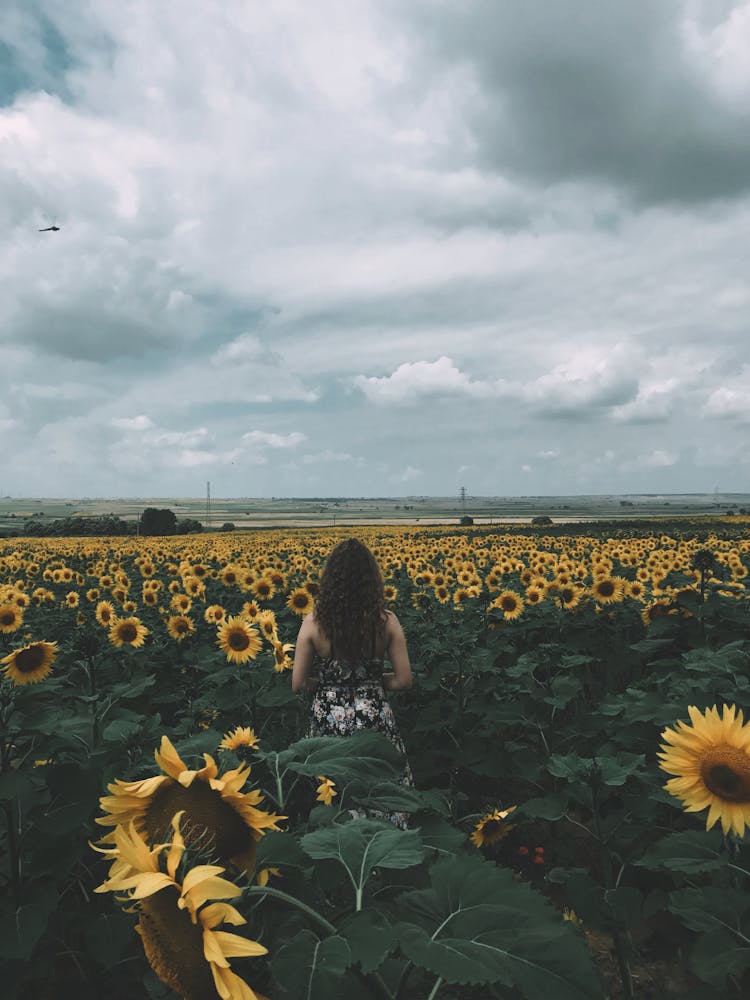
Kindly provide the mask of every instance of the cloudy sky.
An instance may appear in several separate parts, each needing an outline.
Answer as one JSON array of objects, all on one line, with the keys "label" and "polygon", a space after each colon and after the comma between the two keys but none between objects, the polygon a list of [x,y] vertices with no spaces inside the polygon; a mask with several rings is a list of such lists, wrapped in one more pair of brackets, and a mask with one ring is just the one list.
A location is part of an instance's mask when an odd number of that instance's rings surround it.
[{"label": "cloudy sky", "polygon": [[3,0],[0,31],[0,424],[3,444],[0,491],[17,496],[202,496],[262,496],[455,494],[461,486],[483,495],[750,491],[750,3],[721,0],[285,0],[87,0]]}]

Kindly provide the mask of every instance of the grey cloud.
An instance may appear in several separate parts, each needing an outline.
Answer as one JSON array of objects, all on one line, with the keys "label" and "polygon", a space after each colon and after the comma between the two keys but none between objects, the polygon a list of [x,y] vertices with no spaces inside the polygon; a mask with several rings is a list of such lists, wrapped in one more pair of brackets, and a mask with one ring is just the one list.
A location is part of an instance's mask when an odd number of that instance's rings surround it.
[{"label": "grey cloud", "polygon": [[600,0],[559,0],[545,4],[516,0],[479,0],[469,6],[422,4],[410,10],[427,33],[433,58],[432,71],[442,72],[446,59],[472,67],[478,86],[465,94],[464,105],[476,141],[478,162],[488,169],[545,184],[574,180],[596,180],[617,186],[639,203],[693,203],[708,199],[736,197],[750,189],[750,117],[746,103],[723,97],[687,51],[683,30],[688,3],[667,4],[660,0],[631,0],[627,3],[605,3]]}]

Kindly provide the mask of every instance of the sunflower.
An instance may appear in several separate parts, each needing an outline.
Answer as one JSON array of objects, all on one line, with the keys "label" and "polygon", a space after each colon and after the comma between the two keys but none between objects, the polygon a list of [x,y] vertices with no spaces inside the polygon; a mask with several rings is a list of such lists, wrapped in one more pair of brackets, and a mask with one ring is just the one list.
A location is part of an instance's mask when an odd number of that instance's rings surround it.
[{"label": "sunflower", "polygon": [[138,617],[132,616],[125,618],[114,618],[109,628],[109,637],[111,644],[118,648],[124,645],[129,645],[135,648],[142,647],[150,630],[142,624]]},{"label": "sunflower", "polygon": [[291,643],[283,643],[277,640],[274,644],[274,668],[276,672],[280,673],[286,670],[292,669],[293,665],[292,660],[288,654],[295,646]]},{"label": "sunflower", "polygon": [[235,566],[228,564],[221,572],[220,577],[222,584],[227,587],[236,586],[239,582],[239,577],[238,572]]},{"label": "sunflower", "polygon": [[231,750],[235,750],[241,747],[247,747],[251,749],[256,749],[259,745],[259,741],[255,734],[253,729],[249,727],[238,727],[233,730],[225,734],[223,740],[219,745],[218,749]]},{"label": "sunflower", "polygon": [[108,601],[99,601],[96,607],[95,616],[100,625],[107,627],[110,626],[115,617],[113,604]]},{"label": "sunflower", "polygon": [[580,604],[581,598],[581,591],[578,587],[571,585],[565,585],[560,587],[558,595],[558,599],[562,607],[566,610],[572,611]]},{"label": "sunflower", "polygon": [[273,584],[267,577],[261,577],[253,581],[250,589],[259,600],[269,600],[275,595],[275,589]]},{"label": "sunflower", "polygon": [[211,605],[205,609],[204,616],[204,620],[210,624],[219,624],[226,618],[226,610],[220,605]]},{"label": "sunflower", "polygon": [[398,589],[391,585],[386,585],[383,592],[384,594],[384,599],[388,602],[394,602],[398,595]]},{"label": "sunflower", "polygon": [[99,600],[101,592],[98,588],[91,588],[86,591],[86,597],[89,602],[94,602]]},{"label": "sunflower", "polygon": [[229,662],[244,664],[250,659],[255,659],[262,646],[257,630],[246,622],[242,616],[228,616],[219,626],[217,632],[217,644],[225,654]]},{"label": "sunflower", "polygon": [[317,776],[320,783],[317,789],[316,800],[328,806],[330,806],[334,797],[338,794],[335,789],[335,783],[330,779],[323,776]]},{"label": "sunflower", "polygon": [[[205,766],[198,771],[189,770],[167,737],[163,735],[160,748],[154,755],[163,774],[130,783],[117,779],[106,787],[111,794],[100,799],[101,808],[109,815],[95,818],[98,825],[114,827],[135,823],[136,830],[152,844],[164,840],[175,813],[184,811],[184,834],[188,845],[208,849],[224,864],[231,862],[251,875],[255,865],[256,843],[267,829],[278,830],[278,821],[287,817],[268,813],[255,807],[263,800],[259,790],[241,792],[251,771],[249,764],[227,771],[219,777],[217,764],[209,754],[204,754]],[[110,833],[103,841],[112,841],[114,834]]]},{"label": "sunflower", "polygon": [[228,958],[264,955],[268,950],[259,943],[228,932],[215,930],[221,924],[243,925],[247,922],[234,907],[223,901],[241,896],[242,890],[232,882],[220,877],[226,869],[216,865],[199,865],[185,870],[178,882],[178,871],[184,861],[185,846],[179,827],[182,814],[178,813],[172,821],[172,842],[150,849],[132,825],[115,831],[115,847],[104,852],[112,862],[109,877],[95,892],[125,892],[139,914],[138,932],[141,937],[147,959],[159,979],[187,1000],[197,1000],[218,995],[229,1000],[259,1000],[259,996],[231,970]]},{"label": "sunflower", "polygon": [[66,596],[65,602],[68,607],[73,608],[77,608],[79,604],[79,594],[75,591],[70,591]]},{"label": "sunflower", "polygon": [[513,826],[505,822],[508,816],[516,807],[512,806],[507,809],[501,811],[497,809],[491,812],[486,813],[475,827],[469,840],[476,846],[491,845],[502,839],[512,830]]},{"label": "sunflower", "polygon": [[11,633],[17,630],[23,622],[23,611],[15,604],[5,603],[0,605],[0,633]]},{"label": "sunflower", "polygon": [[255,621],[260,613],[260,609],[256,602],[245,602],[242,607],[242,615],[251,621]]},{"label": "sunflower", "polygon": [[287,606],[291,611],[300,616],[308,614],[313,610],[313,598],[305,588],[300,587],[292,591],[289,595],[287,602]]},{"label": "sunflower", "polygon": [[668,728],[663,731],[659,766],[668,773],[676,776],[668,781],[663,788],[682,801],[686,812],[697,812],[709,807],[706,823],[707,831],[719,820],[725,835],[732,829],[742,838],[746,826],[750,827],[750,722],[743,725],[743,712],[724,704],[721,717],[716,706],[701,713],[695,705],[688,708],[692,727],[679,720],[675,729]]},{"label": "sunflower", "polygon": [[598,603],[603,604],[618,602],[622,600],[624,595],[623,592],[622,581],[614,577],[608,576],[602,576],[595,581],[591,588],[591,592],[593,596]]},{"label": "sunflower", "polygon": [[23,685],[36,683],[47,677],[51,671],[51,666],[57,656],[57,642],[38,641],[15,650],[0,660],[0,664],[4,664],[5,677],[12,679],[15,685]]},{"label": "sunflower", "polygon": [[187,594],[175,593],[170,600],[170,607],[176,612],[180,614],[186,614],[191,610],[192,604],[192,599]]},{"label": "sunflower", "polygon": [[185,615],[174,615],[169,617],[167,624],[167,630],[170,636],[178,642],[184,639],[195,631],[195,627],[191,619]]},{"label": "sunflower", "polygon": [[525,601],[529,604],[538,604],[544,598],[544,590],[537,586],[531,585],[526,588],[525,595]]},{"label": "sunflower", "polygon": [[641,612],[641,616],[643,623],[647,626],[657,619],[669,614],[671,609],[671,602],[666,598],[660,598],[644,606]]},{"label": "sunflower", "polygon": [[524,603],[519,594],[510,590],[506,590],[491,602],[490,608],[496,608],[503,612],[504,620],[515,620],[522,614],[524,607]]},{"label": "sunflower", "polygon": [[260,627],[262,633],[270,642],[275,643],[279,641],[278,637],[276,619],[273,611],[269,609],[259,612],[257,617],[257,621]]}]

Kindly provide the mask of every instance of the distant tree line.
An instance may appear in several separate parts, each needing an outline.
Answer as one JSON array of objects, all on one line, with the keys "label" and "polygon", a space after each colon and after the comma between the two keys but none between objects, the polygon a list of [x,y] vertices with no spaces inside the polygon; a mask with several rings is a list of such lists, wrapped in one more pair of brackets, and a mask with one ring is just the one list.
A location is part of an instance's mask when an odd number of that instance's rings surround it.
[{"label": "distant tree line", "polygon": [[203,526],[200,521],[190,518],[178,519],[172,510],[166,509],[147,508],[141,516],[140,520],[126,521],[113,514],[100,515],[88,517],[73,516],[45,521],[41,516],[36,515],[26,520],[20,529],[12,532],[0,533],[0,537],[30,536],[37,537],[96,536],[133,536],[139,533],[146,536],[168,535],[198,533],[203,531]]}]

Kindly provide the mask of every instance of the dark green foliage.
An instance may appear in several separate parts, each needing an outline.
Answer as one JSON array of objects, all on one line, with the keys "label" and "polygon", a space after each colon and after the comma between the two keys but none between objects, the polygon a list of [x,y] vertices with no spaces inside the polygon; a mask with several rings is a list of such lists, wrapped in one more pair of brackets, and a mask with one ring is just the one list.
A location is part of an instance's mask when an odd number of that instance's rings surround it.
[{"label": "dark green foliage", "polygon": [[177,519],[173,511],[168,509],[146,508],[143,512],[140,519],[140,533],[145,536],[164,535],[172,535],[176,533]]}]

